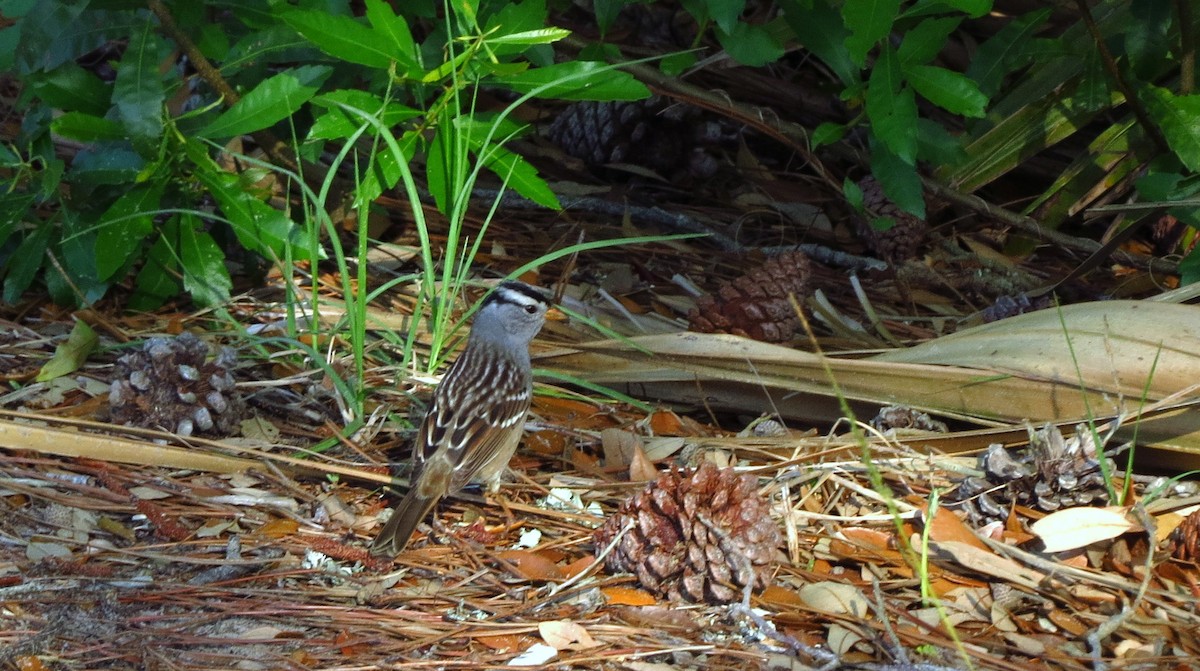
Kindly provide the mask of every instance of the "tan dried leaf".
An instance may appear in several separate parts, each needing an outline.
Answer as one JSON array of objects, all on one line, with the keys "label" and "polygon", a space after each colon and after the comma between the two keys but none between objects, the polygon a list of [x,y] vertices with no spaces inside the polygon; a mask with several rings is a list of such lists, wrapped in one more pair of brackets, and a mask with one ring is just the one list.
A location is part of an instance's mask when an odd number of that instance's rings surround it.
[{"label": "tan dried leaf", "polygon": [[1080,548],[1095,542],[1112,539],[1130,531],[1138,529],[1139,525],[1128,519],[1126,507],[1078,507],[1057,511],[1031,524],[1029,529],[1043,541],[1046,552],[1058,552]]}]

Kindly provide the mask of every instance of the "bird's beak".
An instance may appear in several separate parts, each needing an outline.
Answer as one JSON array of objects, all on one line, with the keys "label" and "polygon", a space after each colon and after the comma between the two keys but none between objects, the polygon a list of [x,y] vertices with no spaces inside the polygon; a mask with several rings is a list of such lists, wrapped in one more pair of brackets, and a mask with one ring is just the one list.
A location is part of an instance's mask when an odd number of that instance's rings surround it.
[{"label": "bird's beak", "polygon": [[546,313],[545,319],[549,321],[558,321],[563,322],[568,321],[568,316],[558,308],[552,307]]}]

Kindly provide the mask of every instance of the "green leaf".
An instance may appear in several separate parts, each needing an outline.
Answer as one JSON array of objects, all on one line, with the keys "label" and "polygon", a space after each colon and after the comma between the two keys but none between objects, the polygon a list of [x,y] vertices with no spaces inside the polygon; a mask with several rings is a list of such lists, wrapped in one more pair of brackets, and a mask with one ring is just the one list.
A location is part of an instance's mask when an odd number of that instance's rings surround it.
[{"label": "green leaf", "polygon": [[992,0],[938,0],[934,5],[936,10],[940,10],[944,6],[956,9],[966,14],[971,18],[979,18],[989,13],[992,8]]},{"label": "green leaf", "polygon": [[107,280],[128,263],[146,238],[153,230],[153,214],[159,207],[163,191],[162,184],[145,184],[133,188],[115,201],[99,219],[95,246],[97,275],[99,280]]},{"label": "green leaf", "polygon": [[961,22],[961,17],[949,17],[945,18],[930,18],[921,21],[905,34],[902,42],[897,51],[900,62],[906,66],[927,63],[933,60],[944,47],[949,36]]},{"label": "green leaf", "polygon": [[864,210],[864,194],[859,184],[848,177],[845,177],[842,185],[844,197],[849,205],[856,211],[861,212]]},{"label": "green leaf", "polygon": [[364,120],[346,110],[343,106],[352,107],[368,115],[378,117],[382,125],[391,128],[422,114],[419,110],[402,105],[393,101],[385,104],[381,98],[369,92],[355,89],[344,89],[320,95],[312,99],[312,105],[324,107],[327,111],[317,116],[308,136],[308,140],[333,139],[346,139],[364,124]]},{"label": "green leaf", "polygon": [[491,37],[487,37],[487,43],[493,45],[506,45],[529,46],[541,44],[550,44],[569,37],[571,33],[565,29],[553,28],[542,28],[540,29]]},{"label": "green leaf", "polygon": [[1184,259],[1180,261],[1178,268],[1180,275],[1180,280],[1182,284],[1187,285],[1200,281],[1200,244],[1192,249]]},{"label": "green leaf", "polygon": [[765,26],[737,23],[729,33],[719,28],[715,32],[721,45],[734,60],[746,66],[759,67],[777,61],[784,53],[783,46]]},{"label": "green leaf", "polygon": [[68,62],[50,72],[32,74],[26,81],[29,91],[52,107],[63,110],[75,110],[98,116],[104,115],[110,107],[110,87],[92,73],[85,70],[73,62]]},{"label": "green leaf", "polygon": [[126,131],[120,123],[82,112],[71,111],[63,113],[52,121],[50,127],[52,132],[63,137],[83,142],[91,142],[101,140],[116,140],[126,137]]},{"label": "green leaf", "polygon": [[976,81],[981,91],[990,97],[998,92],[1005,76],[1015,68],[1022,66],[1031,60],[1031,56],[1027,49],[1037,32],[1052,13],[1052,9],[1048,7],[1030,12],[1008,23],[980,46],[968,66],[966,74]]},{"label": "green leaf", "polygon": [[1153,80],[1163,66],[1171,57],[1169,49],[1164,48],[1164,37],[1170,33],[1174,3],[1170,0],[1141,0],[1129,4],[1132,20],[1124,29],[1125,50],[1131,66],[1138,77],[1144,80]]},{"label": "green leaf", "polygon": [[561,203],[545,181],[539,176],[535,167],[516,154],[497,146],[492,146],[483,157],[486,167],[504,181],[507,187],[511,188],[520,195],[549,209],[562,210]]},{"label": "green leaf", "polygon": [[3,301],[11,305],[16,303],[24,292],[32,283],[38,270],[42,265],[54,225],[49,222],[41,222],[25,238],[17,248],[6,265],[6,271],[3,292]]},{"label": "green leaf", "polygon": [[197,171],[197,176],[213,196],[232,227],[240,243],[247,249],[258,253],[270,260],[274,261],[283,257],[285,249],[295,231],[295,224],[282,212],[271,207],[243,189],[239,177],[220,171],[205,169]]},{"label": "green leaf", "polygon": [[200,223],[194,215],[186,213],[180,216],[179,231],[179,253],[184,276],[184,287],[190,294],[195,302],[202,307],[213,307],[229,302],[232,281],[224,262],[225,258],[219,247],[209,234],[201,228]]},{"label": "green leaf", "polygon": [[148,311],[158,308],[168,299],[178,294],[181,290],[179,260],[175,248],[178,237],[179,220],[178,216],[172,216],[163,224],[158,238],[147,254],[146,261],[136,277],[134,284],[135,290],[128,305],[131,309]]},{"label": "green leaf", "polygon": [[745,0],[706,0],[707,9],[710,16],[717,24],[720,30],[727,34],[733,34],[745,8]]},{"label": "green leaf", "polygon": [[842,7],[843,22],[850,34],[845,43],[853,62],[860,68],[865,65],[867,53],[891,32],[892,26],[899,13],[900,0],[851,0]]},{"label": "green leaf", "polygon": [[130,37],[129,43],[121,60],[117,66],[112,101],[134,147],[144,156],[151,157],[157,153],[157,144],[163,130],[163,106],[165,95],[162,79],[158,70],[158,55],[160,42],[150,21],[146,20]]},{"label": "green leaf", "polygon": [[228,110],[199,132],[200,137],[217,138],[234,137],[267,128],[290,116],[315,94],[332,69],[326,66],[301,66],[281,73],[262,82],[244,96]]},{"label": "green leaf", "polygon": [[1186,167],[1194,172],[1200,171],[1200,95],[1176,96],[1169,91],[1160,87],[1148,86],[1143,88],[1141,96],[1151,116],[1159,126],[1166,138],[1168,145]]},{"label": "green leaf", "polygon": [[90,326],[76,317],[73,328],[66,341],[58,345],[53,356],[41,369],[36,378],[36,382],[45,382],[76,371],[84,364],[88,356],[97,349],[99,341],[98,336]]},{"label": "green leaf", "polygon": [[785,22],[792,30],[800,44],[813,53],[833,71],[844,86],[849,86],[859,80],[860,68],[854,61],[846,45],[849,32],[843,23],[841,15],[837,10],[824,2],[816,3],[811,7],[803,7],[799,0],[779,0]]},{"label": "green leaf", "polygon": [[871,168],[874,175],[879,181],[886,196],[902,209],[920,218],[925,218],[925,204],[923,196],[923,188],[915,167],[889,151],[884,145],[874,142],[871,148]]},{"label": "green leaf", "polygon": [[646,86],[627,73],[606,64],[588,61],[569,61],[547,67],[533,69],[507,76],[488,78],[496,83],[521,93],[535,92],[540,97],[574,100],[595,100],[599,101],[638,100],[649,97],[650,93]]},{"label": "green leaf", "polygon": [[914,65],[905,68],[905,74],[908,82],[915,90],[929,101],[950,112],[968,117],[983,118],[988,100],[979,89],[974,81],[959,73],[935,66],[923,65]]},{"label": "green leaf", "polygon": [[463,183],[466,173],[465,148],[459,145],[459,135],[453,124],[445,123],[440,125],[427,151],[426,174],[428,188],[440,212],[447,215],[453,205],[457,186]]},{"label": "green leaf", "polygon": [[291,10],[282,12],[281,19],[320,49],[331,56],[347,62],[374,68],[385,69],[394,61],[405,63],[406,54],[397,48],[395,41],[394,28],[384,31],[371,28],[350,17],[331,14],[325,11],[311,10]]},{"label": "green leaf", "polygon": [[865,98],[865,108],[875,137],[886,145],[890,151],[911,164],[915,164],[917,152],[917,109],[913,90],[903,86],[899,61],[890,45],[884,45],[870,75]]},{"label": "green leaf", "polygon": [[374,31],[384,38],[390,43],[390,52],[400,65],[402,70],[409,70],[414,69],[417,62],[417,49],[407,22],[403,17],[396,15],[391,6],[382,0],[366,0],[366,16]]},{"label": "green leaf", "polygon": [[88,356],[97,349],[99,342],[98,334],[83,320],[76,318],[74,325],[68,339],[57,346],[54,355],[41,369],[36,378],[36,382],[45,382],[76,371],[85,363]]},{"label": "green leaf", "polygon": [[603,40],[609,30],[626,4],[623,0],[593,0],[593,15],[600,29],[600,35]]},{"label": "green leaf", "polygon": [[810,139],[812,149],[814,149],[831,144],[840,140],[844,137],[847,129],[845,125],[831,122],[822,122],[812,133]]}]

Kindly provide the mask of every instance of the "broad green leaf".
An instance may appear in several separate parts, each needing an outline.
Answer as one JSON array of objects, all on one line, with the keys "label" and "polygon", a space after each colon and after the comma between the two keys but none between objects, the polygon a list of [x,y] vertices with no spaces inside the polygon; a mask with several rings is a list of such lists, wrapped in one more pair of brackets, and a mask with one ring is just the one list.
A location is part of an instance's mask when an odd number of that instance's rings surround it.
[{"label": "broad green leaf", "polygon": [[26,81],[29,91],[52,107],[63,110],[75,110],[98,116],[104,115],[110,107],[110,87],[92,73],[85,70],[73,62],[68,62],[50,72],[32,74]]},{"label": "broad green leaf", "polygon": [[77,318],[67,340],[57,346],[54,354],[41,369],[36,378],[36,382],[45,382],[71,373],[81,368],[89,355],[96,350],[99,342],[98,334],[85,322]]},{"label": "broad green leaf", "polygon": [[953,113],[975,118],[983,117],[988,100],[979,90],[974,81],[959,73],[935,66],[923,65],[913,65],[905,68],[904,72],[909,83],[918,93],[931,102]]},{"label": "broad green leaf", "polygon": [[886,196],[902,209],[920,218],[925,218],[925,204],[923,194],[923,188],[915,167],[892,153],[882,144],[875,142],[871,148],[871,171],[880,183]]},{"label": "broad green leaf", "polygon": [[1025,65],[1031,58],[1027,48],[1036,33],[1053,12],[1049,7],[1030,12],[1010,22],[994,34],[978,48],[967,69],[967,75],[976,81],[981,91],[990,97],[998,92],[1005,76],[1015,68]]},{"label": "broad green leaf", "polygon": [[504,45],[529,46],[541,44],[550,44],[564,39],[571,35],[570,31],[557,28],[542,28],[535,30],[496,36],[487,38],[487,44],[492,45]]},{"label": "broad green leaf", "polygon": [[247,249],[258,253],[273,262],[284,256],[284,246],[290,243],[296,225],[282,212],[271,207],[243,189],[237,176],[222,172],[205,169],[197,171],[197,176],[214,197],[242,245]]},{"label": "broad green leaf", "polygon": [[402,17],[396,15],[391,6],[382,0],[366,0],[366,16],[375,32],[384,37],[390,44],[390,50],[394,57],[404,70],[412,70],[417,63],[416,46],[406,20]]},{"label": "broad green leaf", "polygon": [[759,67],[777,61],[784,53],[783,46],[765,26],[755,25],[739,22],[729,32],[719,29],[715,32],[719,42],[729,55],[737,62],[750,67]]},{"label": "broad green leaf", "polygon": [[745,8],[745,0],[706,0],[707,9],[710,16],[717,24],[720,30],[727,34],[733,34]]},{"label": "broad green leaf", "polygon": [[866,57],[870,50],[887,37],[899,12],[901,0],[851,0],[842,7],[843,22],[850,34],[845,43],[853,62],[861,68],[866,64]]},{"label": "broad green leaf", "polygon": [[937,4],[946,6],[960,11],[966,14],[971,18],[979,18],[989,13],[992,8],[992,0],[938,0]]},{"label": "broad green leaf", "polygon": [[[500,8],[488,17],[482,31],[489,43],[495,38],[545,29],[549,24],[546,4],[545,0],[524,0],[520,2],[495,3]],[[502,49],[496,53],[516,53],[522,50],[519,46],[515,49]]]},{"label": "broad green leaf", "polygon": [[843,194],[848,204],[854,209],[861,212],[864,208],[864,194],[861,187],[854,181],[846,176],[843,181]]},{"label": "broad green leaf", "polygon": [[889,45],[884,45],[871,73],[866,92],[866,110],[875,137],[886,145],[890,151],[911,164],[915,164],[917,151],[917,109],[913,90],[903,86],[900,65],[895,52]]},{"label": "broad green leaf", "polygon": [[343,61],[374,68],[385,69],[395,60],[402,63],[406,55],[394,45],[392,31],[380,31],[367,26],[352,18],[315,10],[292,10],[281,13],[282,20],[324,52]]},{"label": "broad green leaf", "polygon": [[120,123],[81,112],[72,111],[64,113],[56,118],[51,123],[51,130],[56,134],[66,138],[84,142],[91,142],[99,140],[117,140],[125,137],[126,133],[124,128]]},{"label": "broad green leaf", "polygon": [[783,18],[795,35],[800,44],[813,53],[836,74],[843,85],[850,86],[859,80],[860,67],[853,59],[846,45],[849,32],[843,23],[841,15],[835,8],[823,2],[816,3],[811,7],[804,7],[799,0],[779,0],[779,5],[784,10]]},{"label": "broad green leaf", "polygon": [[1186,285],[1200,281],[1200,245],[1196,245],[1178,265],[1181,283]]},{"label": "broad green leaf", "polygon": [[512,189],[520,195],[549,209],[562,210],[561,203],[545,181],[538,174],[536,168],[526,161],[520,156],[497,146],[492,146],[484,156],[485,166],[505,182],[507,187]]},{"label": "broad green leaf", "polygon": [[840,140],[844,137],[847,129],[845,125],[831,122],[824,122],[814,129],[810,137],[811,148],[814,149],[831,144]]},{"label": "broad green leaf", "polygon": [[1164,48],[1164,37],[1170,33],[1174,3],[1170,0],[1140,0],[1130,3],[1131,19],[1124,34],[1126,55],[1135,73],[1143,80],[1153,80],[1156,74],[1171,58],[1170,50]]},{"label": "broad green leaf", "polygon": [[214,120],[198,133],[201,137],[222,138],[238,136],[267,128],[290,116],[315,94],[332,69],[326,66],[303,66],[283,72],[260,83],[223,114]]},{"label": "broad green leaf", "polygon": [[151,183],[136,186],[116,200],[100,218],[97,225],[95,250],[98,279],[107,280],[128,263],[146,238],[153,230],[153,213],[159,209],[163,188],[162,184]]},{"label": "broad green leaf", "polygon": [[158,142],[163,130],[163,106],[165,95],[162,78],[158,70],[158,57],[160,41],[151,22],[147,19],[132,34],[124,54],[117,66],[112,102],[133,145],[143,156],[150,157],[156,155]]},{"label": "broad green leaf", "polygon": [[421,111],[392,101],[385,104],[381,98],[369,92],[355,89],[343,89],[316,96],[312,101],[313,105],[324,107],[326,111],[317,116],[308,136],[308,140],[327,139],[344,139],[353,134],[365,121],[357,115],[351,113],[342,106],[351,107],[371,116],[378,116],[380,122],[384,127],[392,128],[403,122],[421,115]]},{"label": "broad green leaf", "polygon": [[606,101],[643,99],[650,96],[649,90],[629,74],[606,64],[588,61],[569,61],[547,67],[534,69],[508,76],[488,78],[489,80],[521,93],[537,92],[536,96],[572,100],[591,100]]},{"label": "broad green leaf", "polygon": [[452,124],[441,124],[438,129],[427,151],[426,168],[427,185],[440,212],[447,215],[453,205],[457,186],[463,183],[466,173],[466,147],[460,144],[459,134]]},{"label": "broad green leaf", "polygon": [[625,5],[624,0],[593,0],[592,6],[593,10],[593,15],[597,23],[600,30],[600,35],[602,39],[606,36],[608,30],[612,25]]},{"label": "broad green leaf", "polygon": [[158,238],[147,254],[146,261],[134,280],[134,292],[130,299],[129,308],[136,310],[152,310],[158,308],[168,299],[179,294],[182,288],[179,278],[181,274],[176,247],[178,238],[179,216],[172,216],[163,224]]},{"label": "broad green leaf", "polygon": [[1150,114],[1165,136],[1168,144],[1185,166],[1194,172],[1200,172],[1200,95],[1176,96],[1169,91],[1160,87],[1148,86],[1143,88],[1141,96]]},{"label": "broad green leaf", "polygon": [[17,248],[7,263],[5,269],[5,277],[3,289],[3,301],[11,305],[16,303],[24,292],[31,284],[43,262],[54,226],[50,221],[40,223],[29,233]]},{"label": "broad green leaf", "polygon": [[944,47],[949,36],[961,22],[961,17],[947,17],[945,18],[928,18],[921,21],[905,34],[897,52],[900,62],[906,66],[928,63],[933,60]]},{"label": "broad green leaf", "polygon": [[25,194],[16,192],[8,193],[0,192],[0,249],[15,231],[22,220],[28,213],[30,207],[34,205],[36,197],[32,194]]},{"label": "broad green leaf", "polygon": [[180,215],[179,230],[179,252],[184,278],[184,287],[199,306],[213,308],[229,301],[232,282],[224,262],[224,255],[209,233],[203,230],[195,215],[188,213]]}]

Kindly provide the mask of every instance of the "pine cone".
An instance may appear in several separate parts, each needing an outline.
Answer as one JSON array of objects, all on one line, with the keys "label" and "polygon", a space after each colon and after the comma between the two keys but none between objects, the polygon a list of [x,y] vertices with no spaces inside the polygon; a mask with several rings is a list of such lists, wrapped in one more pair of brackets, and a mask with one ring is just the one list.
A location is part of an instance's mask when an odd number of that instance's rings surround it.
[{"label": "pine cone", "polygon": [[789,340],[795,335],[801,323],[788,295],[795,295],[797,303],[801,303],[807,291],[812,265],[802,251],[793,251],[774,256],[750,272],[722,285],[715,296],[705,296],[698,299],[696,308],[689,313],[689,325],[692,330],[700,332],[730,333],[768,342],[781,342]]},{"label": "pine cone", "polygon": [[988,522],[1007,519],[1013,505],[1020,505],[1047,512],[1069,507],[1095,504],[1106,505],[1108,498],[1107,489],[1091,433],[1086,426],[1078,426],[1072,439],[1065,439],[1056,426],[1048,425],[1044,429],[1031,433],[1029,448],[1013,452],[1000,445],[992,445],[979,457],[978,469],[985,473],[985,477],[966,477],[949,496],[950,500],[961,501],[973,522],[980,525]]},{"label": "pine cone", "polygon": [[610,571],[635,573],[642,587],[672,600],[716,604],[737,602],[746,586],[756,590],[765,587],[781,534],[769,515],[769,503],[758,494],[755,479],[705,462],[697,469],[665,471],[642,492],[625,501],[594,535],[597,555],[605,549],[629,521],[634,523],[607,558],[606,566]]},{"label": "pine cone", "polygon": [[895,225],[884,231],[874,228],[866,217],[859,216],[855,217],[859,237],[870,250],[882,259],[894,264],[914,257],[917,249],[925,239],[928,227],[925,221],[905,211],[896,205],[886,196],[880,183],[872,176],[867,176],[857,182],[864,196],[864,207],[878,216],[891,218]]},{"label": "pine cone", "polygon": [[546,137],[559,146],[568,154],[582,160],[590,166],[602,166],[612,163],[622,163],[645,167],[669,179],[682,171],[697,177],[707,177],[716,171],[716,163],[701,146],[714,131],[701,121],[699,109],[654,96],[645,100],[610,102],[583,101],[568,106],[547,129]]},{"label": "pine cone", "polygon": [[1185,518],[1169,537],[1169,545],[1171,556],[1178,560],[1188,562],[1200,562],[1200,511],[1194,511]]},{"label": "pine cone", "polygon": [[227,436],[240,421],[244,406],[242,400],[233,392],[235,382],[230,370],[237,361],[233,349],[223,347],[212,361],[207,361],[208,347],[194,335],[186,332],[174,338],[155,337],[146,341],[142,349],[133,351],[121,357],[117,363],[118,378],[111,383],[109,399],[112,421],[125,425],[160,428],[185,436],[198,432]]}]

